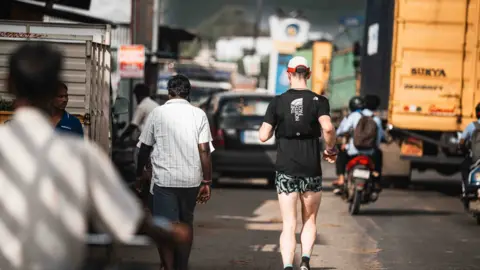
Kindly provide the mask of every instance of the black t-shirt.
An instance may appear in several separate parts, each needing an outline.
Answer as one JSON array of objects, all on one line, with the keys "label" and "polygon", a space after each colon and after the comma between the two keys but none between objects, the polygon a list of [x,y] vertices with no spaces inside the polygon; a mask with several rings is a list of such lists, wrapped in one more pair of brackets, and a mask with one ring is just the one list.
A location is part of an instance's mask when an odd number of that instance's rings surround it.
[{"label": "black t-shirt", "polygon": [[320,126],[318,119],[320,116],[329,115],[330,108],[328,100],[324,96],[318,95],[308,89],[302,90],[297,90],[291,89],[281,95],[275,97],[269,105],[263,121],[270,124],[274,127],[277,144],[277,155],[276,170],[281,173],[293,176],[307,177],[318,176],[322,175],[321,167]]}]

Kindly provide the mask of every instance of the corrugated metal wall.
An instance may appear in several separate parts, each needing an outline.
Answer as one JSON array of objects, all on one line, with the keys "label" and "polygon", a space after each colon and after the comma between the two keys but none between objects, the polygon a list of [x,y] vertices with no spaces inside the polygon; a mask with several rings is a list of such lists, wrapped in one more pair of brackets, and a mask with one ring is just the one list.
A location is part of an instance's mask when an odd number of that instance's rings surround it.
[{"label": "corrugated metal wall", "polygon": [[332,57],[331,68],[331,72],[329,84],[329,99],[331,110],[340,110],[344,108],[348,107],[348,102],[350,98],[354,96],[356,91],[356,83],[355,70],[353,66],[354,55],[351,49],[335,52]]},{"label": "corrugated metal wall", "polygon": [[[117,25],[117,27],[116,28],[112,28],[111,33],[111,46],[110,46],[112,50],[116,50],[120,45],[127,44],[131,44],[131,39],[130,26],[125,24],[126,25]],[[71,23],[75,24],[76,22],[71,21],[45,15],[44,18],[44,22],[66,23]]]},{"label": "corrugated metal wall", "polygon": [[[85,96],[86,88],[85,84],[86,80],[86,61],[85,63],[86,51],[85,44],[80,44],[56,43],[55,45],[64,53],[65,59],[65,67],[62,75],[65,82],[69,88],[69,102],[67,110],[73,114],[84,115],[85,111]],[[7,99],[12,99],[13,97],[7,94],[7,88],[5,84],[8,70],[8,58],[12,51],[22,43],[27,41],[14,41],[0,40],[0,97]]]}]

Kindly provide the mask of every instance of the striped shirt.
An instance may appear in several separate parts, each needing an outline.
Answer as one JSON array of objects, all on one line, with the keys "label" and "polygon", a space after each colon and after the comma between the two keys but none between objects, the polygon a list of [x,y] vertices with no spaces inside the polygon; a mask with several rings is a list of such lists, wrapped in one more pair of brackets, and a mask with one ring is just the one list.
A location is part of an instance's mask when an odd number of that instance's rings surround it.
[{"label": "striped shirt", "polygon": [[143,213],[135,197],[123,183],[106,155],[97,146],[77,137],[55,133],[54,128],[45,116],[37,110],[30,108],[17,109],[12,121],[0,128],[0,269],[36,269],[40,270],[77,269],[82,262],[87,220],[87,213],[94,213],[94,222],[99,221],[113,236],[122,241],[130,241],[134,235]]},{"label": "striped shirt", "polygon": [[162,187],[179,187],[186,188],[199,186],[203,178],[203,174],[198,147],[198,144],[207,143],[212,141],[208,120],[204,111],[192,105],[187,101],[183,99],[173,99],[168,101],[163,105],[156,108],[150,114],[140,137],[140,142],[149,146],[153,146],[153,151],[151,155],[152,165],[153,170],[152,183]]}]

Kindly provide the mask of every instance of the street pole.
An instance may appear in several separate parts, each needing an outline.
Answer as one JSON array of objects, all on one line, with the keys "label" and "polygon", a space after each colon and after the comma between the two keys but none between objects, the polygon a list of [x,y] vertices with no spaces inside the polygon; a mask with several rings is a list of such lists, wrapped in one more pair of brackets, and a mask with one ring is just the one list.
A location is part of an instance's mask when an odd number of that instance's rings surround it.
[{"label": "street pole", "polygon": [[147,75],[149,79],[147,83],[150,85],[151,94],[156,94],[157,90],[158,70],[158,60],[157,58],[159,34],[159,23],[160,7],[162,0],[153,0],[153,5],[152,28],[152,32],[151,49],[149,61],[148,75]]},{"label": "street pole", "polygon": [[[258,38],[260,34],[260,27],[262,15],[263,4],[263,0],[257,0],[257,9],[255,21],[253,49],[252,52],[252,56],[256,55],[257,52],[256,49],[258,45]],[[259,87],[260,80],[261,74],[259,73],[256,77],[257,81],[257,87]],[[261,73],[261,59],[260,61],[260,71]]]}]

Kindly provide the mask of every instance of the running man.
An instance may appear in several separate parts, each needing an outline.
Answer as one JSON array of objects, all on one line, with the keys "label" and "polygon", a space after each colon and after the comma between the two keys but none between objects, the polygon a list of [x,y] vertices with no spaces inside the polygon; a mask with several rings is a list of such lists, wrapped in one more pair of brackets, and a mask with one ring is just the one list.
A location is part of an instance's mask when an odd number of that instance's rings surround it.
[{"label": "running man", "polygon": [[296,207],[299,198],[302,206],[302,217],[303,227],[301,235],[302,258],[301,270],[310,270],[309,262],[316,236],[316,220],[321,200],[322,182],[322,174],[320,157],[321,153],[320,139],[322,132],[326,145],[326,149],[323,153],[324,159],[331,163],[335,163],[337,152],[335,145],[335,131],[329,115],[329,103],[326,98],[311,91],[306,86],[311,73],[306,58],[296,56],[289,61],[287,70],[291,88],[286,92],[276,97],[269,105],[262,125],[259,132],[260,139],[263,143],[271,138],[275,132],[277,143],[276,184],[279,202],[283,220],[283,229],[280,238],[281,253],[285,270],[293,270],[293,262],[296,244],[296,236],[295,238],[297,214]]}]

